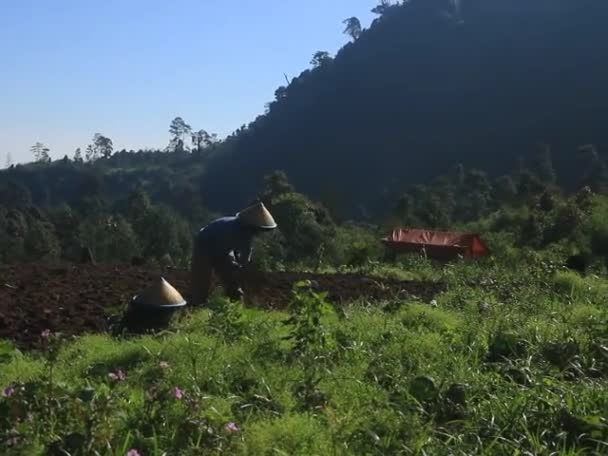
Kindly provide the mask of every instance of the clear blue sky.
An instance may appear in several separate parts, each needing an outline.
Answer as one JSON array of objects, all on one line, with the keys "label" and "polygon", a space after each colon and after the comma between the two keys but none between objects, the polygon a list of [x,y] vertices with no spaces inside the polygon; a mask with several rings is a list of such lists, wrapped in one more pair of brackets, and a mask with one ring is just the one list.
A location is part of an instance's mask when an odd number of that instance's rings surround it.
[{"label": "clear blue sky", "polygon": [[168,126],[173,117],[181,116],[194,128],[214,132],[223,137],[263,112],[265,103],[273,99],[274,90],[284,82],[283,71],[291,78],[307,68],[312,55],[316,50],[326,50],[333,54],[349,39],[343,33],[342,19],[356,15],[366,28],[374,17],[370,10],[379,2],[372,0],[20,0],[0,0],[0,167],[4,167],[6,155],[10,153],[14,162],[30,161],[29,147],[38,140],[48,145],[54,158],[72,154],[76,146],[84,149],[96,132],[109,136],[117,148],[165,147],[169,141]]}]

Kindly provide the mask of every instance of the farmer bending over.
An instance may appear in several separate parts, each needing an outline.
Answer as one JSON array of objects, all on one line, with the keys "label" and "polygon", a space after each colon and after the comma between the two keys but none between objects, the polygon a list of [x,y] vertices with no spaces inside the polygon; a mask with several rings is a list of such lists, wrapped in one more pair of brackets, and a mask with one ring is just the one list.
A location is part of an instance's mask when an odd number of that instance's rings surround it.
[{"label": "farmer bending over", "polygon": [[205,304],[209,296],[212,272],[216,273],[222,283],[228,297],[234,300],[240,300],[243,296],[243,291],[240,285],[238,274],[251,260],[252,250],[252,243],[254,236],[263,232],[275,229],[277,226],[272,216],[260,201],[232,216],[223,217],[213,221],[198,232],[195,242],[192,259],[191,270],[192,304],[197,305]]}]

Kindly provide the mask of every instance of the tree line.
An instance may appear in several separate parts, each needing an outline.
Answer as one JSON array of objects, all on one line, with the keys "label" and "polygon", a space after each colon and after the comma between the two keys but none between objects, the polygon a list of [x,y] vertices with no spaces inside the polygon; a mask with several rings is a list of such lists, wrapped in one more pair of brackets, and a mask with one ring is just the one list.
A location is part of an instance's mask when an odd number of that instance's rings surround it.
[{"label": "tree line", "polygon": [[[193,239],[197,231],[209,221],[222,214],[209,212],[200,201],[187,199],[187,195],[176,194],[172,202],[153,200],[143,188],[137,186],[120,198],[110,199],[100,192],[100,187],[91,186],[82,188],[76,200],[43,206],[35,205],[31,192],[17,180],[0,180],[0,263],[79,261],[83,249],[91,251],[95,260],[103,262],[145,262],[186,267],[190,260]],[[379,250],[374,233],[352,224],[338,225],[323,206],[296,192],[282,171],[267,175],[258,197],[266,202],[281,225],[281,230],[258,240],[256,247],[256,260],[261,267],[270,268],[289,263],[299,263],[318,266],[321,258],[335,265],[362,262]],[[355,236],[360,242],[346,241]]]},{"label": "tree line", "polygon": [[[608,215],[608,172],[593,148],[586,151],[590,162],[577,192],[567,192],[558,184],[549,146],[540,145],[535,156],[511,172],[494,179],[482,170],[459,165],[425,184],[410,185],[399,197],[395,197],[390,211],[368,223],[350,221],[340,218],[340,208],[312,200],[298,191],[285,172],[278,170],[268,174],[252,196],[265,202],[277,220],[280,229],[257,240],[255,260],[261,268],[341,266],[361,266],[383,258],[381,237],[396,226],[457,230],[475,230],[494,239],[509,239],[503,248],[560,249],[563,255],[608,258],[608,232],[603,218]],[[10,179],[0,179],[0,262],[41,261],[78,261],[83,249],[90,249],[97,260],[105,262],[151,262],[187,267],[190,260],[193,238],[198,230],[213,218],[224,214],[210,211],[195,191],[184,192],[175,187],[162,193],[163,198],[152,195],[139,185],[132,185],[120,195],[110,197],[96,181],[84,181],[82,187],[73,192],[78,198],[42,205],[36,204],[34,195],[20,181]]]},{"label": "tree line", "polygon": [[[178,116],[171,121],[169,128],[170,138],[169,143],[164,150],[164,152],[180,153],[191,152],[200,156],[213,145],[218,143],[218,138],[216,133],[208,133],[204,128],[194,132],[192,127],[185,122],[183,118]],[[80,147],[76,147],[71,160],[76,163],[93,162],[101,158],[108,159],[114,154],[114,147],[112,139],[99,133],[95,133],[90,144],[86,146],[84,153]],[[30,149],[34,163],[51,163],[50,148],[42,142],[36,142]],[[10,153],[7,155],[6,164],[7,168],[13,165]],[[66,161],[70,160],[66,154],[63,160]]]}]

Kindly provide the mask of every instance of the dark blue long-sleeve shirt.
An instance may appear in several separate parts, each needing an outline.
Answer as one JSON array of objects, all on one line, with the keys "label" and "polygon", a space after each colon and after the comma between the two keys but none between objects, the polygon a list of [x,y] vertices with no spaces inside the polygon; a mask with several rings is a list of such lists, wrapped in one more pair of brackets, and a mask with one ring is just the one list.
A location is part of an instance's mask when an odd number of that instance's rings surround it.
[{"label": "dark blue long-sleeve shirt", "polygon": [[244,265],[251,260],[252,250],[253,232],[242,225],[234,215],[217,219],[206,226],[199,231],[197,244],[202,253],[218,260],[228,257],[234,263],[238,265]]}]

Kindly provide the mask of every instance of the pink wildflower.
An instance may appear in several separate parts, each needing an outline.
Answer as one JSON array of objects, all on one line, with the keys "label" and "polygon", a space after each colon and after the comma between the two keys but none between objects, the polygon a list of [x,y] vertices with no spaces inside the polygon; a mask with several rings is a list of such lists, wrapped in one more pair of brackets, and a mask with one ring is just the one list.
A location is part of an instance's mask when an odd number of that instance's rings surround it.
[{"label": "pink wildflower", "polygon": [[141,456],[139,452],[135,449],[130,449],[126,454],[126,456]]},{"label": "pink wildflower", "polygon": [[177,399],[182,399],[184,395],[184,391],[178,387],[177,386],[172,389],[172,395]]},{"label": "pink wildflower", "polygon": [[7,446],[12,447],[17,446],[19,443],[19,437],[11,437],[6,441],[7,445]]},{"label": "pink wildflower", "polygon": [[229,422],[225,424],[224,428],[227,432],[231,433],[235,433],[239,431],[240,430],[236,423],[232,422]]},{"label": "pink wildflower", "polygon": [[16,393],[16,389],[12,386],[8,386],[3,390],[3,394],[2,395],[7,398],[12,396]]},{"label": "pink wildflower", "polygon": [[168,363],[166,361],[162,361],[159,363],[159,367],[164,370],[169,368],[170,367]]},{"label": "pink wildflower", "polygon": [[126,375],[121,369],[117,369],[117,370],[108,374],[108,376],[111,380],[116,381],[122,381],[126,379]]},{"label": "pink wildflower", "polygon": [[6,441],[7,446],[11,447],[15,446],[19,444],[21,439],[19,434],[17,430],[15,429],[11,429],[8,433],[9,438]]}]

